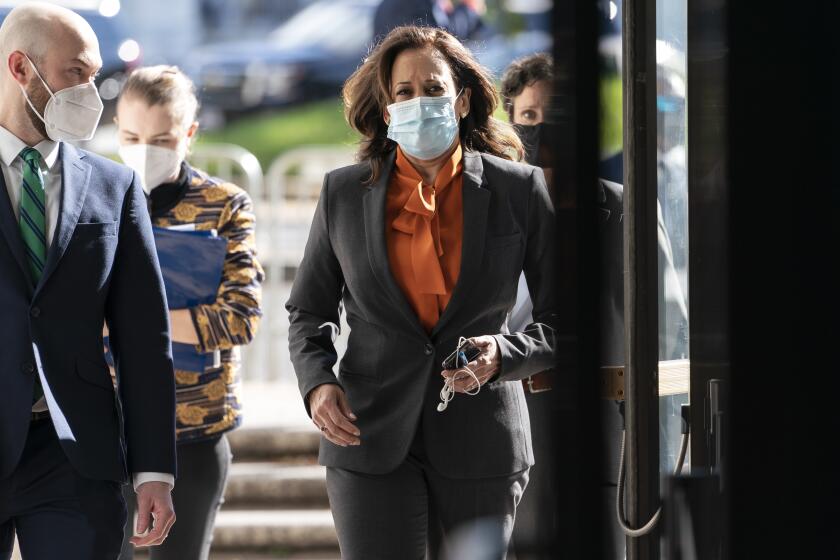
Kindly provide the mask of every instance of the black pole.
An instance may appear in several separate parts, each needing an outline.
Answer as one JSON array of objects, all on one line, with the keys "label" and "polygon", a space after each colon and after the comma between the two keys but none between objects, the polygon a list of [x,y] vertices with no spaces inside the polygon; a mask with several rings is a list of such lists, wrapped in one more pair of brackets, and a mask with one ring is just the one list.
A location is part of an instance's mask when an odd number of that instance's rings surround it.
[{"label": "black pole", "polygon": [[[656,116],[655,0],[625,0],[623,7],[623,41],[624,147],[625,160],[624,183],[625,340],[627,379],[626,430],[626,457],[627,469],[626,490],[627,518],[636,528],[647,522],[659,506],[658,375],[658,295]],[[627,560],[655,560],[659,557],[658,527],[648,535],[627,540]]]},{"label": "black pole", "polygon": [[691,415],[692,436],[691,445],[691,465],[694,472],[708,472],[713,460],[708,444],[712,426],[709,422],[709,383],[711,379],[728,380],[730,353],[729,302],[729,253],[725,250],[729,237],[729,195],[727,119],[728,102],[727,91],[728,51],[727,44],[725,2],[718,0],[687,0],[687,70],[689,246],[689,299],[691,368],[690,393],[692,402]]},{"label": "black pole", "polygon": [[601,478],[601,440],[597,377],[598,365],[598,307],[598,278],[599,246],[596,219],[596,199],[598,144],[598,93],[597,6],[590,0],[563,0],[555,3],[554,11],[556,83],[555,89],[558,119],[553,182],[557,223],[558,269],[557,294],[561,316],[558,332],[559,361],[555,384],[555,472],[558,490],[555,542],[553,548],[540,558],[598,558],[604,527],[599,497]]}]

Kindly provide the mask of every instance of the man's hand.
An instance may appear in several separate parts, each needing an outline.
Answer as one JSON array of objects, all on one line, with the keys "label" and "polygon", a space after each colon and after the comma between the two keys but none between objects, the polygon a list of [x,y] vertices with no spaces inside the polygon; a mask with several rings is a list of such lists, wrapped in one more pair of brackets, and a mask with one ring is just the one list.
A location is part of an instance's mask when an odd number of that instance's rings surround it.
[{"label": "man's hand", "polygon": [[[138,514],[136,533],[142,536],[134,536],[129,541],[136,547],[143,547],[160,545],[166,538],[176,518],[171,497],[171,486],[164,482],[152,482],[142,483],[136,490]],[[154,524],[149,524],[151,516]]]},{"label": "man's hand", "polygon": [[361,444],[359,429],[352,423],[358,419],[351,410],[345,394],[340,386],[331,383],[321,385],[312,390],[309,395],[310,409],[313,421],[320,430],[326,439],[335,444],[344,447],[351,445],[356,446]]},{"label": "man's hand", "polygon": [[[468,341],[481,350],[478,358],[466,365],[475,375],[481,387],[500,371],[501,365],[501,357],[497,342],[491,335],[469,338]],[[453,388],[455,392],[460,393],[475,392],[478,387],[475,378],[462,368],[455,370],[445,370],[440,373],[445,379],[454,378]]]}]

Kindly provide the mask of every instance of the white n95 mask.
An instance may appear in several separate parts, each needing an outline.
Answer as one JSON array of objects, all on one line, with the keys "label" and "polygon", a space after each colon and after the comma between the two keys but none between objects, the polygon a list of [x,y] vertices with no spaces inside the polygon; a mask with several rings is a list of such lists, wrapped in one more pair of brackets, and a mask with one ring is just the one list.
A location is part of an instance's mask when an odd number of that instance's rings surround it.
[{"label": "white n95 mask", "polygon": [[119,149],[119,155],[123,162],[137,173],[141,181],[144,190],[148,195],[155,188],[164,183],[177,174],[183,159],[178,151],[167,148],[145,144],[122,145]]},{"label": "white n95 mask", "polygon": [[82,140],[91,140],[102,115],[103,104],[95,85],[91,82],[63,89],[54,93],[34,64],[27,55],[26,59],[50,95],[50,99],[44,109],[44,115],[40,114],[33,104],[22,85],[18,84],[24,97],[34,113],[43,121],[50,139],[55,141],[76,142]]},{"label": "white n95 mask", "polygon": [[452,96],[441,96],[437,97],[416,97],[409,100],[388,105],[390,120],[387,137],[397,142],[405,153],[422,160],[434,159],[440,156],[453,144],[459,128],[454,109],[454,100]]},{"label": "white n95 mask", "polygon": [[66,141],[70,142],[91,140],[95,132],[103,111],[103,104],[94,83],[90,82],[63,89],[54,94],[31,60],[27,55],[28,60],[34,71],[50,95],[50,99],[46,104],[43,116],[37,111],[22,85],[18,84],[27,102],[34,112],[44,123],[49,138],[54,141]]}]

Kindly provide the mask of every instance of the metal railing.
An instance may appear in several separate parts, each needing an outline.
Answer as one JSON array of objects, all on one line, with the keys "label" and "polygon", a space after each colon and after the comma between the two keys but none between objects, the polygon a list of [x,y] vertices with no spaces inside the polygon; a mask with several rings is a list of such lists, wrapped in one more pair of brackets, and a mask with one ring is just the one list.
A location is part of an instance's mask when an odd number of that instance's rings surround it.
[{"label": "metal railing", "polygon": [[[192,164],[219,178],[233,182],[247,189],[254,201],[258,258],[267,275],[262,286],[262,305],[263,316],[256,338],[242,350],[242,377],[249,381],[290,381],[294,379],[287,343],[289,324],[285,304],[289,296],[295,272],[302,258],[312,219],[326,172],[354,162],[354,151],[348,147],[324,146],[306,146],[291,150],[281,155],[272,162],[264,176],[255,157],[239,146],[210,144],[198,146],[189,160]],[[336,344],[340,356],[346,346],[347,328],[342,320],[342,329]],[[243,176],[247,182],[242,185]]]},{"label": "metal railing", "polygon": [[[257,337],[243,352],[243,377],[249,380],[272,381],[293,379],[287,341],[289,324],[285,304],[289,296],[295,273],[302,258],[312,219],[326,172],[353,163],[355,154],[351,148],[328,146],[307,146],[288,151],[273,161],[265,176],[265,197],[260,201],[257,230],[265,242],[259,257],[266,271],[262,304],[264,314]],[[340,356],[346,346],[347,327],[342,320],[342,327],[336,346]]]},{"label": "metal railing", "polygon": [[262,198],[264,181],[262,168],[257,158],[250,152],[239,146],[231,144],[201,144],[195,148],[189,158],[190,164],[212,175],[233,183],[247,191],[255,201]]},{"label": "metal railing", "polygon": [[353,162],[353,152],[345,147],[308,146],[286,152],[273,161],[266,174],[266,198],[268,229],[271,235],[271,256],[269,260],[286,282],[290,281],[302,257],[311,221],[321,189],[325,173]]}]

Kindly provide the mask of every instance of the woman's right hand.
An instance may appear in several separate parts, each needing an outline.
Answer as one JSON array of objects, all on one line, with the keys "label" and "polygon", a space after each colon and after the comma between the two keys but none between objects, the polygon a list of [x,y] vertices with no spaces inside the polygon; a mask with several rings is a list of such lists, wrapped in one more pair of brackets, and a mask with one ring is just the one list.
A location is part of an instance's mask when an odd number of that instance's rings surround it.
[{"label": "woman's right hand", "polygon": [[360,445],[360,430],[353,424],[357,418],[350,408],[346,395],[340,386],[330,383],[318,386],[309,393],[310,410],[313,421],[323,434],[330,442],[343,447]]}]

